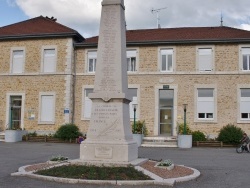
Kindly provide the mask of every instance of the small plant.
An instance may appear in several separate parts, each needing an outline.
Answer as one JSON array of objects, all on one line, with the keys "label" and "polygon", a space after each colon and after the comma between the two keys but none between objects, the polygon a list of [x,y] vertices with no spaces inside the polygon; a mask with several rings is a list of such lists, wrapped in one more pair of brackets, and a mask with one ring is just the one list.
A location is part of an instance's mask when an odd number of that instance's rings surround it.
[{"label": "small plant", "polygon": [[30,132],[26,135],[30,136],[34,136],[33,137],[37,136],[37,134],[35,130],[34,132]]},{"label": "small plant", "polygon": [[206,137],[204,133],[200,131],[195,131],[193,132],[192,133],[192,138],[194,142],[197,141],[206,141]]},{"label": "small plant", "polygon": [[148,131],[145,125],[145,121],[136,121],[135,123],[135,127],[133,122],[131,125],[133,134],[142,134],[147,135],[148,133]]},{"label": "small plant", "polygon": [[223,127],[220,131],[217,139],[219,141],[221,141],[225,143],[232,144],[236,144],[240,143],[240,141],[243,135],[243,130],[241,128],[237,127],[236,126],[232,124],[228,124],[228,125]]},{"label": "small plant", "polygon": [[[184,123],[177,123],[177,133],[180,134],[184,134]],[[188,124],[186,124],[186,134],[188,135],[192,134],[192,133],[191,129],[190,129]]]},{"label": "small plant", "polygon": [[57,131],[56,130],[55,137],[63,140],[68,140],[77,138],[81,135],[83,135],[79,132],[79,128],[74,124],[64,124],[66,125],[62,125]]},{"label": "small plant", "polygon": [[162,161],[156,166],[168,167],[172,165],[174,163],[169,159]]},{"label": "small plant", "polygon": [[68,160],[68,157],[64,157],[64,156],[59,155],[57,156],[51,156],[53,157],[49,160],[52,161],[59,161],[57,162],[61,161],[65,161]]}]

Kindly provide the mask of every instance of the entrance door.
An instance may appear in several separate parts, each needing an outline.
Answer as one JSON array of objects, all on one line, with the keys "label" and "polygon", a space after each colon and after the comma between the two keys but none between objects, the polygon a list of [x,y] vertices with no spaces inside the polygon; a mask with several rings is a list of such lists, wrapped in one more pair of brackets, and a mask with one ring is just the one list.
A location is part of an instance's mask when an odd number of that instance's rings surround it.
[{"label": "entrance door", "polygon": [[10,96],[10,120],[9,127],[12,129],[20,129],[21,127],[21,119],[22,115],[21,117],[22,101],[22,96]]},{"label": "entrance door", "polygon": [[162,135],[171,136],[173,133],[173,106],[174,90],[159,90],[159,124],[160,122],[159,129],[160,135]]}]

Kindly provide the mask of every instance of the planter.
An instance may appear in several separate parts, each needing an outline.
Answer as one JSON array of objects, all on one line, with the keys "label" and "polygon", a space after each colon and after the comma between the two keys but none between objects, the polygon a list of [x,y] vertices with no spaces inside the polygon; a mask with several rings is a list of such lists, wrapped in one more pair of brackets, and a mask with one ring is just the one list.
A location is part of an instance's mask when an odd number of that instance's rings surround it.
[{"label": "planter", "polygon": [[136,141],[136,142],[138,146],[139,147],[140,147],[142,142],[143,134],[133,134],[133,140]]},{"label": "planter", "polygon": [[155,166],[155,167],[169,170],[169,171],[173,169],[174,169],[174,166],[176,165],[172,164],[169,166],[159,166],[160,163],[157,163]]},{"label": "planter", "polygon": [[181,148],[192,148],[192,135],[178,135],[178,147]]},{"label": "planter", "polygon": [[5,130],[5,142],[18,142],[22,141],[23,134],[24,136],[26,133],[26,131],[22,130]]}]

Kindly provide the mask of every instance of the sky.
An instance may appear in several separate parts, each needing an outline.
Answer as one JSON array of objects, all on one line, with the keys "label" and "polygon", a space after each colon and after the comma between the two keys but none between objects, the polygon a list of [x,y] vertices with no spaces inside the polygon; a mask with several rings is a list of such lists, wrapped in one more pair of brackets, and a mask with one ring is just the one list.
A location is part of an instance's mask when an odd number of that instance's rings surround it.
[{"label": "sky", "polygon": [[[125,13],[127,29],[148,29],[157,28],[157,13],[158,15],[161,28],[184,27],[201,27],[220,26],[221,16],[223,17],[223,25],[248,30],[250,30],[250,13],[249,15],[250,0],[170,0],[124,0],[125,6]],[[57,18],[57,22],[67,26],[78,31],[82,36],[86,38],[98,35],[101,12],[101,4],[102,0],[0,0],[0,27],[8,25],[22,21],[42,15],[43,16],[53,17]]]}]

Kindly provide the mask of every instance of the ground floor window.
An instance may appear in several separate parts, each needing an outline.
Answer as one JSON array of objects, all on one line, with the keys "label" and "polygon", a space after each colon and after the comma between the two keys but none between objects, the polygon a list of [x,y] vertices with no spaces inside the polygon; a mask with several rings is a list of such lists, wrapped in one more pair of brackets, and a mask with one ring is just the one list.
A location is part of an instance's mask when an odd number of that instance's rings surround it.
[{"label": "ground floor window", "polygon": [[198,119],[205,120],[213,120],[214,118],[214,110],[215,106],[214,101],[214,89],[210,88],[199,88],[197,92],[198,92],[197,107],[197,115]]},{"label": "ground floor window", "polygon": [[40,96],[40,111],[39,122],[42,123],[54,123],[55,119],[55,95],[50,93],[41,93]]},{"label": "ground floor window", "polygon": [[250,89],[240,89],[241,96],[240,99],[240,116],[242,120],[250,120]]}]

